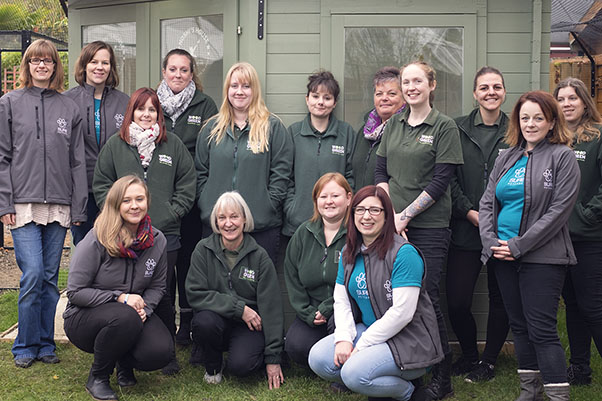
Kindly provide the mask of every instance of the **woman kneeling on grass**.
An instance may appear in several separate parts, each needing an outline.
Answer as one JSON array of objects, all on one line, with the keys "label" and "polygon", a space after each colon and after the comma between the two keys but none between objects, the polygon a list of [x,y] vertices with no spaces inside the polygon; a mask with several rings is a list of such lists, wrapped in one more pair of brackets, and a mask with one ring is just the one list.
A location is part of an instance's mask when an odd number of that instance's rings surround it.
[{"label": "woman kneeling on grass", "polygon": [[168,330],[161,320],[153,312],[166,290],[167,257],[165,236],[153,226],[147,213],[150,202],[148,188],[138,176],[128,175],[116,181],[108,193],[101,212],[96,221],[94,227],[77,246],[71,262],[67,288],[68,304],[64,313],[65,331],[70,341],[79,348],[95,356],[85,388],[95,400],[118,400],[109,383],[109,377],[117,366],[117,383],[122,387],[136,385],[133,369],[148,371],[159,369],[168,364],[174,345]]},{"label": "woman kneeling on grass", "polygon": [[423,254],[406,240],[395,233],[394,212],[392,204],[384,189],[373,186],[367,186],[358,191],[352,200],[353,219],[349,221],[346,242],[340,262],[334,292],[334,302],[335,332],[316,343],[309,352],[309,365],[315,373],[326,380],[342,383],[354,392],[382,399],[409,400],[416,388],[410,381],[423,375],[428,367],[440,362],[444,357],[439,336],[436,316],[424,284],[426,269]]}]

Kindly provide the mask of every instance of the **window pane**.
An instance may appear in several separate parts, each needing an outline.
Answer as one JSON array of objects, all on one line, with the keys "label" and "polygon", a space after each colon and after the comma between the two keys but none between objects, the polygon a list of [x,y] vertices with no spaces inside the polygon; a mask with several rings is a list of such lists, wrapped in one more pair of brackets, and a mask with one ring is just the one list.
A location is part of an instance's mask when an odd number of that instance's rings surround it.
[{"label": "window pane", "polygon": [[373,108],[373,96],[372,79],[375,72],[385,66],[401,66],[416,59],[422,59],[432,65],[436,70],[437,86],[435,93],[435,107],[445,114],[452,116],[459,116],[462,111],[463,49],[464,45],[463,28],[455,27],[346,27],[345,35],[344,119],[358,129],[362,125],[364,115]]},{"label": "window pane", "polygon": [[197,75],[200,77],[204,92],[213,98],[218,107],[221,101],[223,62],[223,15],[208,15],[202,16],[161,20],[161,61],[171,49],[180,48],[189,52],[195,59],[197,67]]},{"label": "window pane", "polygon": [[122,91],[130,95],[136,90],[136,26],[135,22],[106,24],[83,26],[82,46],[97,40],[104,41],[112,46],[115,54],[118,74],[120,82],[117,88]]}]

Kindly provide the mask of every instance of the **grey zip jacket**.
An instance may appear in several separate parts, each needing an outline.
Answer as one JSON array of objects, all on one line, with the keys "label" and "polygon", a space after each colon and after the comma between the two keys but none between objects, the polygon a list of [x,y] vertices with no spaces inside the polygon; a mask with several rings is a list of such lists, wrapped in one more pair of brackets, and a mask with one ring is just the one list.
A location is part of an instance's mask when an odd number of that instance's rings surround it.
[{"label": "grey zip jacket", "polygon": [[118,132],[122,125],[129,100],[128,95],[116,89],[105,87],[102,95],[100,109],[100,139],[99,143],[97,142],[95,125],[94,87],[84,82],[84,85],[80,85],[65,92],[64,95],[69,97],[75,101],[79,107],[81,117],[84,136],[85,157],[88,185],[88,192],[92,193],[92,183],[95,165],[97,160],[100,149],[104,146],[109,137]]},{"label": "grey zip jacket", "polygon": [[[507,241],[513,257],[520,262],[557,265],[573,265],[577,263],[569,234],[568,221],[577,198],[580,182],[580,171],[573,151],[566,145],[551,144],[546,137],[529,152],[524,181],[524,203],[520,226],[519,235]],[[491,246],[498,246],[497,227],[497,219],[500,209],[495,193],[498,182],[504,175],[523,155],[525,151],[523,144],[501,152],[496,161],[484,194],[480,201],[479,214],[479,227],[483,247],[480,260],[485,264],[492,256]]]},{"label": "grey zip jacket", "polygon": [[43,203],[69,205],[71,209],[71,222],[86,222],[87,184],[84,155],[84,146],[82,126],[78,107],[73,100],[53,90],[31,87],[10,92],[0,98],[0,216],[15,212],[14,203]]},{"label": "grey zip jacket", "polygon": [[84,238],[77,246],[71,260],[67,288],[68,304],[63,315],[65,319],[74,314],[82,308],[92,308],[110,302],[114,302],[123,293],[139,294],[146,302],[145,313],[150,317],[166,291],[167,260],[166,251],[167,242],[164,235],[153,226],[154,245],[138,253],[138,258],[134,259],[110,256],[103,245],[97,239],[95,229],[90,230]]}]

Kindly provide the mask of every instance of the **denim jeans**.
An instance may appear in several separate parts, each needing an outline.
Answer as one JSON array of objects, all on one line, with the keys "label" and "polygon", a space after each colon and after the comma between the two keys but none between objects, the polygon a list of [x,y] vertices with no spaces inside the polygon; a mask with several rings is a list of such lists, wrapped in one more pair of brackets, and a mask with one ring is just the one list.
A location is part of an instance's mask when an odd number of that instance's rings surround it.
[{"label": "denim jeans", "polygon": [[22,227],[11,230],[14,244],[16,261],[22,273],[20,281],[20,290],[18,302],[18,334],[14,342],[12,350],[15,359],[30,357],[37,358],[54,354],[55,349],[54,334],[54,322],[59,293],[57,284],[58,280],[58,273],[62,250],[67,229],[56,223],[52,223],[45,226],[29,223]]},{"label": "denim jeans", "polygon": [[566,308],[566,322],[571,354],[570,359],[571,364],[577,365],[586,371],[590,371],[590,352],[592,336],[599,353],[602,352],[602,242],[596,241],[582,242],[572,242],[578,261],[577,265],[569,267],[564,285],[563,292]]},{"label": "denim jeans", "polygon": [[540,370],[542,375],[544,384],[559,383],[567,383],[565,353],[558,336],[557,325],[557,313],[560,296],[566,273],[566,266],[556,265],[498,261],[492,258],[488,264],[493,264],[509,319],[514,339],[515,351],[518,362],[518,369],[531,370]]},{"label": "denim jeans", "polygon": [[[311,348],[308,361],[311,369],[319,376],[326,380],[345,384],[352,391],[371,397],[389,397],[404,401],[409,400],[414,390],[414,386],[410,381],[425,374],[426,369],[401,370],[395,361],[388,345],[383,343],[366,348],[349,358],[342,367],[337,367],[334,363],[334,353],[335,349],[334,334],[331,334],[318,342]],[[356,327],[357,333],[354,346],[366,329],[365,325],[358,323]]]},{"label": "denim jeans", "polygon": [[93,227],[95,219],[99,213],[99,210],[92,192],[88,194],[87,211],[87,221],[83,222],[80,226],[72,225],[71,230],[73,241],[73,245],[76,246],[86,235]]}]

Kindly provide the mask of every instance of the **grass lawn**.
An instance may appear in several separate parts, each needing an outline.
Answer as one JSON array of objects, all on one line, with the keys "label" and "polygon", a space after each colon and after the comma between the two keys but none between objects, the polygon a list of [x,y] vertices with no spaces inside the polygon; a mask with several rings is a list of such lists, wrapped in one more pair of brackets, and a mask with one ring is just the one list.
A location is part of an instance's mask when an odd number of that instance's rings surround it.
[{"label": "grass lawn", "polygon": [[[112,376],[112,385],[122,400],[188,400],[192,401],[263,400],[366,400],[363,396],[353,394],[335,395],[328,391],[328,384],[301,368],[293,367],[284,370],[286,381],[283,387],[277,390],[268,391],[266,379],[260,374],[245,379],[227,378],[219,385],[208,385],[202,380],[204,369],[190,366],[187,361],[189,349],[180,349],[177,355],[184,369],[176,377],[166,377],[157,372],[136,372],[138,385],[121,391]],[[0,400],[92,400],[83,388],[93,357],[70,345],[58,345],[57,353],[62,363],[55,365],[45,365],[36,362],[30,369],[19,369],[14,366],[10,343],[0,343]],[[519,392],[515,358],[511,356],[501,356],[496,367],[496,378],[488,383],[474,385],[463,382],[462,378],[454,378],[455,396],[450,401],[462,400],[513,401]],[[574,401],[602,400],[602,361],[596,350],[592,347],[592,367],[594,371],[593,385],[572,388],[570,398]],[[5,321],[5,316],[16,316],[16,291],[0,295],[0,332],[13,324]],[[559,315],[562,341],[567,344],[563,310]]]}]

